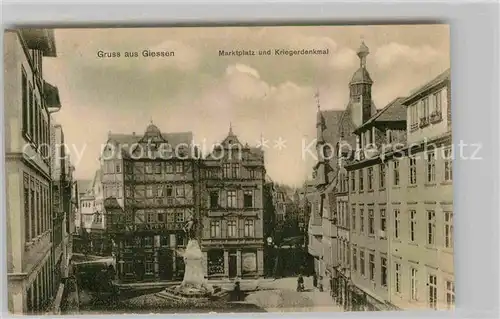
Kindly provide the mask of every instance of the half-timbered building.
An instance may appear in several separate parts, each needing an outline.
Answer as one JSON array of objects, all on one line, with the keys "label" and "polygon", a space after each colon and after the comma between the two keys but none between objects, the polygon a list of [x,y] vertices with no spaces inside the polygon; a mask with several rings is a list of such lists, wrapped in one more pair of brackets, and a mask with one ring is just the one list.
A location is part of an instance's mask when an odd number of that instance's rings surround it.
[{"label": "half-timbered building", "polygon": [[198,154],[191,149],[192,133],[163,133],[151,122],[143,135],[110,134],[101,159],[103,174],[102,180],[108,230],[114,240],[113,249],[117,265],[117,278],[119,282],[169,280],[182,278],[184,271],[184,264],[181,252],[188,242],[182,229],[186,219],[191,216],[197,219],[196,190],[198,183]]}]

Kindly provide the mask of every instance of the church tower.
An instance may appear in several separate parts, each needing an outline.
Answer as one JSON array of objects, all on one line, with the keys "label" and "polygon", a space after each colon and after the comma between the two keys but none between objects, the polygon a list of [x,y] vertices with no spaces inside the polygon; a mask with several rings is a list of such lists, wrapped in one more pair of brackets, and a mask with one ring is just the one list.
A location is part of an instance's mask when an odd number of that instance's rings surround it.
[{"label": "church tower", "polygon": [[360,67],[354,74],[349,84],[350,92],[350,103],[352,106],[352,118],[355,126],[358,127],[367,121],[373,114],[371,89],[373,82],[366,68],[366,58],[369,54],[369,50],[363,41],[357,51],[357,54],[360,60]]}]

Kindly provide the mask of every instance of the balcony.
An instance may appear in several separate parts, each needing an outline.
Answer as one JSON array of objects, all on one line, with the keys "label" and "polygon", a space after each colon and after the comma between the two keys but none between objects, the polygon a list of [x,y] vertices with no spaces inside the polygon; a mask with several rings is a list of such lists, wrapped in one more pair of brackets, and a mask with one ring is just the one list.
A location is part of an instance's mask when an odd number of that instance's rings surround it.
[{"label": "balcony", "polygon": [[427,117],[424,117],[420,118],[420,120],[419,127],[422,128],[427,126],[431,123],[429,123],[429,118]]},{"label": "balcony", "polygon": [[440,111],[436,111],[432,113],[431,112],[430,119],[430,123],[434,123],[433,124],[440,122],[442,119],[442,112]]}]

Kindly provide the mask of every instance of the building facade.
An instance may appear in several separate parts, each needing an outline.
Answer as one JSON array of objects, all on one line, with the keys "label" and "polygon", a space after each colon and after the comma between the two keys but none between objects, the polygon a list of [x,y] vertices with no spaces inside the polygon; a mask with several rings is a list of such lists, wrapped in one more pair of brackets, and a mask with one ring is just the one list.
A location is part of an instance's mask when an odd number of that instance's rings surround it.
[{"label": "building facade", "polygon": [[4,33],[5,124],[6,178],[7,238],[7,266],[9,290],[8,299],[8,308],[11,313],[39,313],[46,310],[51,304],[58,287],[54,261],[52,236],[53,228],[52,184],[51,165],[50,113],[55,112],[61,107],[57,88],[46,82],[42,77],[43,57],[56,57],[56,51],[53,33],[47,30],[31,29],[25,29],[18,31],[8,31]]},{"label": "building facade", "polygon": [[228,277],[261,277],[264,273],[264,227],[263,223],[264,211],[264,193],[265,177],[264,156],[262,150],[242,144],[230,128],[227,136],[201,163],[201,181],[202,191],[201,195],[202,237],[201,247],[205,255],[207,278]]},{"label": "building facade", "polygon": [[387,202],[391,231],[388,235],[389,243],[389,262],[391,283],[389,287],[391,302],[401,308],[410,309],[452,309],[455,303],[453,252],[453,215],[452,168],[453,152],[451,134],[450,71],[449,69],[414,92],[402,102],[406,108],[406,133],[407,141],[402,158],[387,156],[389,193]]},{"label": "building facade", "polygon": [[189,148],[192,143],[192,133],[163,133],[151,122],[143,135],[110,134],[101,158],[103,201],[106,229],[113,241],[113,252],[117,266],[117,279],[121,282],[181,279],[185,270],[181,253],[188,241],[182,228],[189,218],[197,219],[199,215],[197,202],[198,184],[198,155]]},{"label": "building facade", "polygon": [[[309,225],[309,253],[315,257],[315,270],[325,288],[326,276],[332,276],[328,282],[335,300],[347,310],[380,310],[422,308],[441,309],[454,307],[452,175],[450,76],[449,69],[405,98],[396,98],[378,112],[371,100],[372,81],[366,66],[366,59],[370,51],[363,42],[358,51],[360,66],[349,83],[350,99],[345,111],[318,111],[317,126],[318,162],[314,169],[316,192],[311,199],[313,203]],[[335,145],[334,153],[330,153],[330,148]]]}]

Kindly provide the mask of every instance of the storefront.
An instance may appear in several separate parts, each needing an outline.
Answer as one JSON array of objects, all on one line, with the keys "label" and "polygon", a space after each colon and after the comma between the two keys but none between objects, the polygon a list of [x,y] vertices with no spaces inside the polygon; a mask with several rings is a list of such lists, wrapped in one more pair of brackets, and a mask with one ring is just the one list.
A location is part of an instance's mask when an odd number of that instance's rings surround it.
[{"label": "storefront", "polygon": [[251,278],[259,277],[263,275],[263,250],[257,249],[211,249],[206,252],[207,264],[207,274],[209,278],[223,277],[228,278],[242,277]]}]

